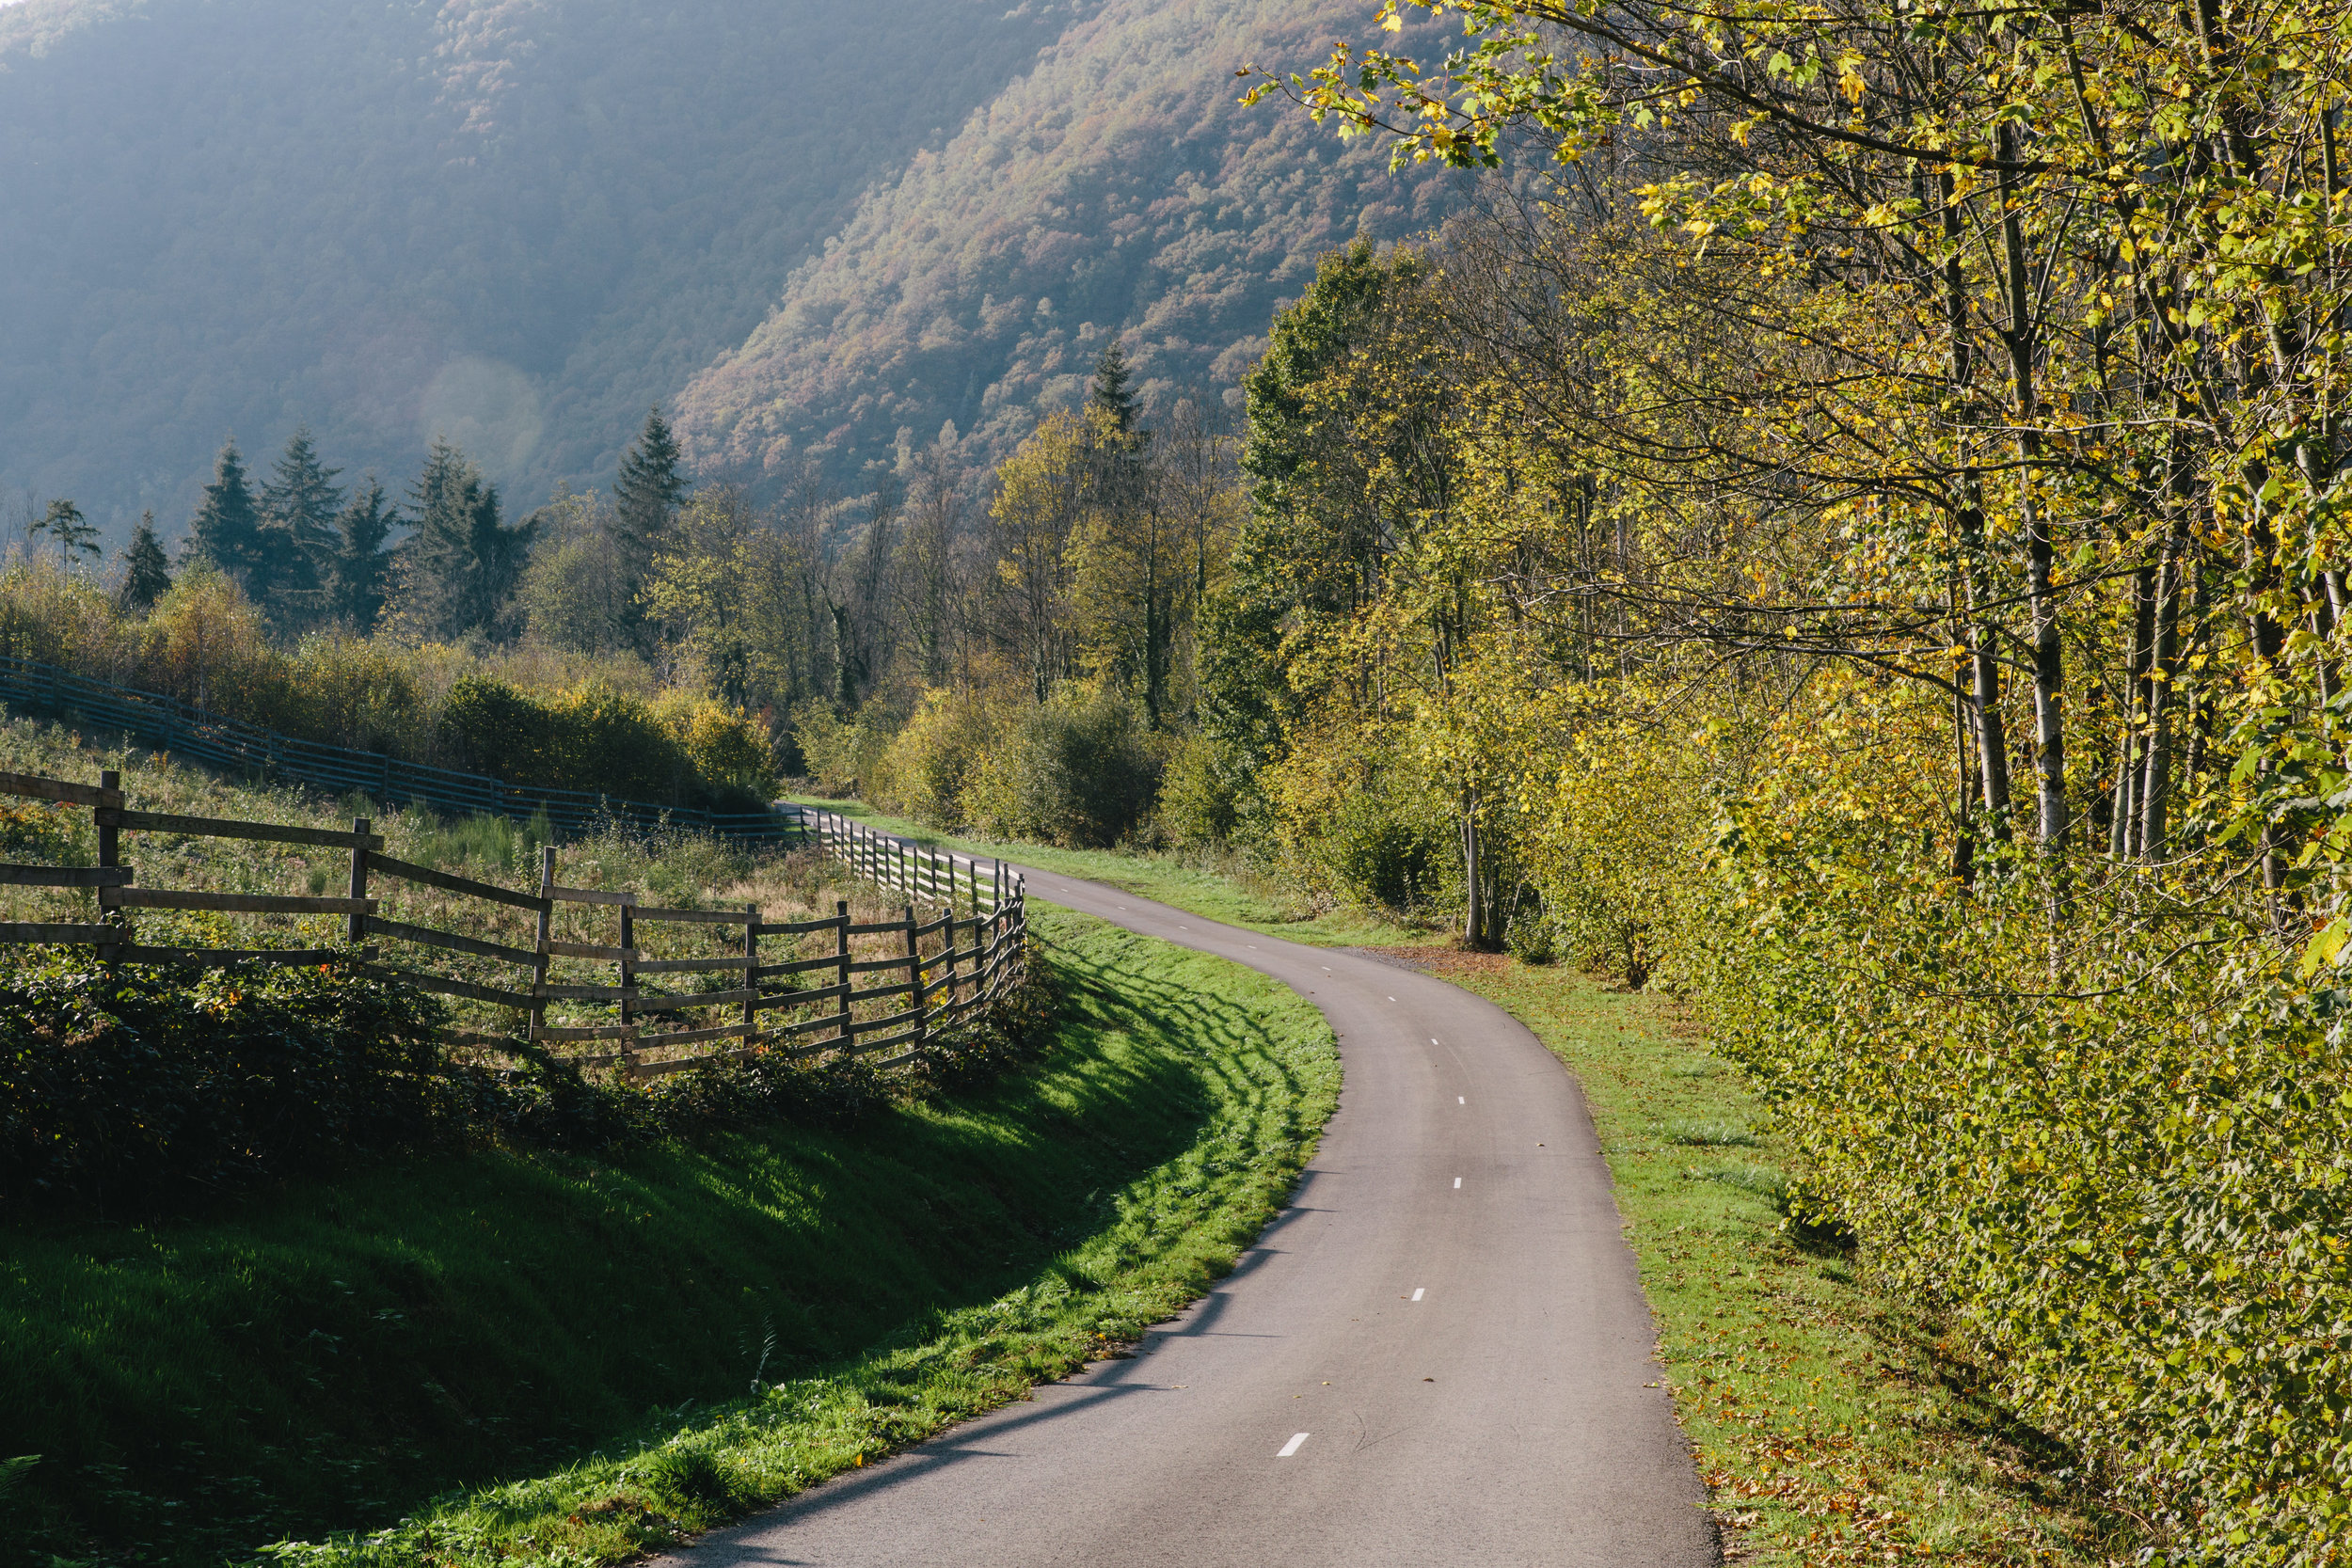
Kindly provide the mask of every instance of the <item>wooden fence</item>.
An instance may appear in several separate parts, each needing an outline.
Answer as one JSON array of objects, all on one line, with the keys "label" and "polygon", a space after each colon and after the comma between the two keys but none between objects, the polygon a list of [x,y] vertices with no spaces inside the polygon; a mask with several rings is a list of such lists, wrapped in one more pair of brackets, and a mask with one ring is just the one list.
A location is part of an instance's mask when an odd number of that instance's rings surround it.
[{"label": "wooden fence", "polygon": [[[779,813],[789,840],[823,848],[868,879],[907,897],[900,918],[855,923],[845,901],[827,918],[769,922],[755,904],[734,909],[657,908],[634,893],[562,884],[559,850],[543,848],[536,890],[520,891],[391,858],[366,818],[342,831],[142,812],[130,808],[113,770],[94,785],[0,772],[0,793],[91,810],[98,845],[96,866],[0,864],[0,885],[87,891],[99,918],[73,922],[0,923],[0,944],[89,944],[102,961],[316,963],[358,948],[367,974],[511,1015],[508,1029],[454,1031],[451,1043],[511,1056],[522,1038],[577,1064],[648,1078],[760,1047],[800,1055],[896,1052],[880,1065],[905,1062],[931,1034],[988,1006],[1020,976],[1026,928],[1023,881],[1001,863],[939,853],[877,833],[832,814],[789,806]],[[123,836],[146,833],[192,840],[263,841],[341,852],[349,868],[343,894],[302,895],[166,889],[140,885]],[[139,942],[136,911],[340,918],[345,945],[258,945]],[[530,937],[495,941],[500,926],[525,921]],[[417,967],[429,957],[470,972],[453,974]],[[701,977],[705,990],[674,990],[675,977]]]},{"label": "wooden fence", "polygon": [[577,835],[614,819],[640,828],[665,826],[691,828],[737,838],[766,839],[787,830],[773,813],[732,814],[615,799],[593,792],[516,785],[485,776],[290,736],[205,710],[169,696],[119,686],[35,660],[0,656],[0,699],[10,706],[135,735],[177,754],[217,768],[255,771],[338,791],[358,791],[387,805],[419,804],[444,815],[482,814],[525,819],[541,813],[559,832]]}]

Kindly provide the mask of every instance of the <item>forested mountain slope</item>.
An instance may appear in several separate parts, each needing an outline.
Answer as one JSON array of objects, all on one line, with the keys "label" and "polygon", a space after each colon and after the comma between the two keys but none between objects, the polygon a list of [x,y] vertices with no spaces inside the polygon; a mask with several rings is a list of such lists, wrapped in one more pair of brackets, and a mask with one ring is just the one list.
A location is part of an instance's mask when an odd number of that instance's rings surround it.
[{"label": "forested mountain slope", "polygon": [[928,444],[952,420],[964,460],[995,461],[1029,432],[1041,409],[1075,404],[1106,334],[1121,331],[1143,396],[1236,379],[1260,349],[1276,302],[1302,292],[1320,254],[1360,235],[1386,240],[1422,231],[1440,217],[1460,176],[1423,171],[1390,176],[1385,147],[1340,140],[1276,102],[1243,109],[1233,71],[1246,60],[1286,71],[1318,61],[1334,38],[1361,39],[1371,24],[1359,0],[1110,0],[1042,55],[1033,71],[971,116],[945,148],[922,150],[896,183],[867,198],[837,240],[793,276],[776,309],[740,349],[697,376],[681,400],[681,421],[699,458],[749,478],[814,454],[839,478],[891,449],[900,430]]},{"label": "forested mountain slope", "polygon": [[394,0],[364,7],[282,0],[28,0],[0,17],[0,486],[8,497],[69,495],[119,543],[140,507],[155,507],[167,533],[182,526],[225,434],[265,452],[308,420],[330,461],[405,480],[434,433],[448,433],[526,506],[559,478],[603,481],[646,407],[757,325],[784,277],[926,141],[936,143],[1021,71],[1091,2],[1006,6],[1002,0]]}]

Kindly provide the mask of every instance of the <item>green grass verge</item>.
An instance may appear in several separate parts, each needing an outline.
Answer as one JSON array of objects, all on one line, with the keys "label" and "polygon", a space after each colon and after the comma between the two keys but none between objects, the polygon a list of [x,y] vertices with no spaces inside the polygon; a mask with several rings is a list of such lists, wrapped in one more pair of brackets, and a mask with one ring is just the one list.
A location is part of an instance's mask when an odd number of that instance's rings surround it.
[{"label": "green grass verge", "polygon": [[1975,1394],[1975,1371],[1923,1316],[1872,1290],[1863,1267],[1828,1240],[1791,1236],[1781,1212],[1790,1173],[1770,1113],[1735,1066],[1713,1056],[1661,997],[1615,990],[1562,968],[1531,968],[1506,958],[1456,955],[1438,964],[1440,974],[1501,1004],[1528,1025],[1577,1075],[1593,1113],[1659,1329],[1669,1384],[1726,1531],[1728,1560],[1776,1565],[1922,1560],[1953,1564],[2084,1563],[2109,1560],[2094,1524],[2074,1509],[2063,1484],[2064,1458]]},{"label": "green grass verge", "polygon": [[776,1499],[1066,1373],[1199,1294],[1279,1210],[1336,1098],[1339,1067],[1327,1027],[1307,1002],[1246,970],[1073,915],[1041,911],[1038,922],[1069,996],[1063,1027],[1041,1060],[988,1088],[880,1112],[848,1130],[788,1128],[604,1162],[493,1153],[383,1167],[202,1218],[139,1228],[11,1226],[0,1277],[0,1452],[44,1455],[0,1501],[0,1542],[77,1560],[216,1562],[279,1535],[404,1524],[279,1552],[293,1562],[610,1562]]},{"label": "green grass verge", "polygon": [[860,801],[788,796],[796,802],[830,811],[927,846],[1010,860],[1045,870],[1101,882],[1209,919],[1316,946],[1429,944],[1448,940],[1445,932],[1402,924],[1386,916],[1345,906],[1330,909],[1315,908],[1278,883],[1172,855],[1068,849],[1024,843],[1006,843],[945,833],[910,819],[887,816]]}]

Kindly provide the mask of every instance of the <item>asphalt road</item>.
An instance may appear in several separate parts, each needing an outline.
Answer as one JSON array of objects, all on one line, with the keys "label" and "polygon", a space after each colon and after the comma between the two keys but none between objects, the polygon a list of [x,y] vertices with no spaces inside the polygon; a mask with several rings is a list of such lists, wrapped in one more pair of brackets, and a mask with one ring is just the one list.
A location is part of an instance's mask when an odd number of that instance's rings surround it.
[{"label": "asphalt road", "polygon": [[693,1568],[1383,1568],[1387,1564],[1481,1568],[1697,1568],[1719,1560],[1701,1487],[1652,1354],[1652,1328],[1587,1113],[1574,1081],[1529,1032],[1495,1006],[1429,975],[1222,926],[1102,886],[1029,870],[1030,895],[1251,966],[1310,996],[1338,1032],[1345,1079],[1341,1103],[1292,1204],[1208,1297],[1148,1333],[1135,1358],[1105,1363],[701,1542],[671,1560]]}]

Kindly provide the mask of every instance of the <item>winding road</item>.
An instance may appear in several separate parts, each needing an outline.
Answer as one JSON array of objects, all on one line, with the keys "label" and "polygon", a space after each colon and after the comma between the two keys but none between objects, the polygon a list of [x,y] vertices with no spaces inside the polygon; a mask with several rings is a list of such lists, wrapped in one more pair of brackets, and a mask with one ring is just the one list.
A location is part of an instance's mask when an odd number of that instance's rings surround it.
[{"label": "winding road", "polygon": [[1206,1298],[1147,1333],[1134,1358],[1107,1362],[703,1541],[670,1560],[682,1568],[1701,1568],[1719,1560],[1703,1492],[1653,1356],[1652,1326],[1585,1105],[1564,1067],[1507,1013],[1440,980],[1367,958],[1227,927],[1104,886],[1030,869],[1029,895],[1257,969],[1311,997],[1338,1033],[1344,1070],[1343,1100],[1290,1206]]}]

